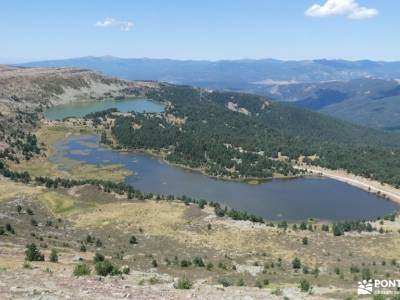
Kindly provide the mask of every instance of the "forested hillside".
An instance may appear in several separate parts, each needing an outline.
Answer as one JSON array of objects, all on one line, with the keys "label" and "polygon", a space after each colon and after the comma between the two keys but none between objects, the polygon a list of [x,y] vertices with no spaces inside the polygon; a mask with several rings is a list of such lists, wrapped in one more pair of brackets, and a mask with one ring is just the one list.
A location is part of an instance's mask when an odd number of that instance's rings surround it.
[{"label": "forested hillside", "polygon": [[294,106],[325,113],[334,117],[367,127],[383,129],[389,131],[399,131],[400,127],[400,118],[398,117],[400,112],[400,84],[398,80],[388,80],[373,78],[361,78],[348,81],[335,81],[306,83],[274,84],[255,85],[251,91],[257,94],[266,96],[278,101],[290,102]]},{"label": "forested hillside", "polygon": [[293,175],[297,173],[291,166],[294,162],[305,156],[308,163],[327,167],[332,169],[343,168],[353,173],[396,185],[400,184],[399,136],[357,126],[315,113],[270,102],[265,98],[253,95],[207,91],[184,86],[174,86],[166,85],[159,89],[149,92],[147,96],[155,100],[169,103],[164,114],[135,114],[131,117],[117,117],[113,131],[120,145],[136,148],[165,149],[169,161],[183,164],[193,167],[204,167],[209,174],[236,177],[269,177],[273,174]]}]

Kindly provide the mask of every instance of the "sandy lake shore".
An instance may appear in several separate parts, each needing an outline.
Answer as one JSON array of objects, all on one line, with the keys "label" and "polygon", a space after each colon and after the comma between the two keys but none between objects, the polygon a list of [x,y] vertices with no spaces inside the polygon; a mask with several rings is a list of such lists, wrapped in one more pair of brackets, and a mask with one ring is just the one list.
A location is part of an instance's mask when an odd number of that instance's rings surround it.
[{"label": "sandy lake shore", "polygon": [[348,184],[367,191],[372,193],[381,194],[379,195],[397,203],[400,203],[400,190],[392,186],[387,184],[383,184],[379,182],[349,173],[344,170],[332,170],[319,167],[315,166],[303,165],[299,165],[294,168],[304,169],[313,174],[314,175],[322,176],[334,179]]}]

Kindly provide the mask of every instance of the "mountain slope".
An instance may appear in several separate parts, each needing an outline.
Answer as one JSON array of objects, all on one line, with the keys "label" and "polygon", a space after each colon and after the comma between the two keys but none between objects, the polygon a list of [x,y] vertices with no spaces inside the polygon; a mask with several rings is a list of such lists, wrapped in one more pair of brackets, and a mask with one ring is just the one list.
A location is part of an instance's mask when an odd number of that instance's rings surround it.
[{"label": "mountain slope", "polygon": [[95,69],[111,75],[132,80],[140,80],[145,79],[198,86],[213,89],[248,92],[266,96],[274,100],[283,101],[296,101],[295,106],[322,112],[364,126],[389,130],[400,130],[400,113],[399,90],[400,62],[377,62],[365,60],[361,61],[327,60],[293,61],[283,61],[268,59],[261,60],[209,61],[183,61],[163,59],[124,59],[113,57],[83,57],[81,58],[27,63],[22,66],[37,67],[78,67]]},{"label": "mountain slope", "polygon": [[280,154],[297,161],[304,156],[312,156],[318,159],[309,162],[334,169],[342,168],[357,174],[393,184],[400,184],[400,164],[399,158],[400,136],[358,126],[316,113],[273,102],[264,97],[249,94],[226,92],[212,92],[203,89],[150,82],[125,81],[104,76],[93,71],[77,69],[2,69],[0,80],[2,104],[10,110],[0,116],[1,134],[1,154],[9,159],[29,158],[32,151],[38,153],[36,139],[29,134],[41,116],[42,109],[48,105],[87,98],[101,99],[105,97],[129,95],[142,95],[168,104],[167,114],[162,114],[163,123],[156,118],[144,116],[139,117],[146,125],[140,130],[133,133],[132,120],[120,120],[119,135],[122,144],[131,145],[137,142],[144,146],[160,147],[173,146],[178,152],[171,152],[171,159],[179,163],[207,164],[212,167],[212,172],[219,172],[234,165],[241,173],[257,177],[261,174],[271,174],[272,170],[285,174],[294,173],[290,161],[280,161]]},{"label": "mountain slope", "polygon": [[[306,155],[305,162],[333,169],[341,168],[358,175],[395,185],[400,185],[400,161],[398,157],[400,149],[400,136],[362,127],[319,114],[269,101],[263,97],[247,94],[224,92],[210,92],[185,86],[164,85],[159,90],[148,92],[147,97],[163,102],[168,103],[166,113],[157,116],[136,114],[130,117],[116,117],[113,133],[121,145],[137,149],[149,149],[165,153],[165,158],[171,162],[201,169],[212,176],[243,177],[269,177],[274,173],[289,175],[297,174],[292,168],[293,161],[300,162]],[[180,121],[171,123],[171,119]]]},{"label": "mountain slope", "polygon": [[107,56],[105,57],[86,57],[69,59],[26,63],[20,65],[28,67],[75,67],[95,69],[111,75],[133,80],[154,80],[202,86],[214,85],[220,88],[229,88],[239,84],[250,84],[254,82],[266,80],[310,82],[333,80],[348,80],[356,78],[371,76],[386,78],[400,78],[400,62],[345,61],[341,60],[282,61],[271,59],[249,60],[195,61],[189,60],[185,61],[165,59],[126,59]]},{"label": "mountain slope", "polygon": [[80,100],[95,99],[118,96],[133,92],[137,90],[145,89],[150,86],[158,85],[154,83],[136,82],[130,82],[106,76],[90,70],[82,69],[36,69],[18,68],[2,66],[0,69],[0,157],[6,156],[11,159],[20,159],[22,152],[29,153],[23,149],[31,148],[29,143],[35,143],[28,134],[35,127],[37,122],[41,116],[41,112],[50,105]]},{"label": "mountain slope", "polygon": [[267,85],[258,89],[257,92],[280,101],[289,101],[295,106],[317,111],[325,113],[360,125],[388,130],[400,130],[400,83],[396,80],[387,80],[366,78],[347,81],[315,83],[308,83],[280,85]]}]

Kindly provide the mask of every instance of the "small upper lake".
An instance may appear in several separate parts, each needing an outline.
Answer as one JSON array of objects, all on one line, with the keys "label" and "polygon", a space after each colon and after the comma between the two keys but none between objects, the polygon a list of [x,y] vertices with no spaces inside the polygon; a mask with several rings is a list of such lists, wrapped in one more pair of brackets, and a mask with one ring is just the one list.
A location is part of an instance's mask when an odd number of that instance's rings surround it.
[{"label": "small upper lake", "polygon": [[45,111],[45,117],[50,120],[62,120],[67,117],[83,117],[88,114],[94,112],[103,111],[111,108],[115,108],[122,112],[128,112],[132,111],[139,112],[150,112],[155,113],[164,111],[164,106],[161,104],[148,99],[128,98],[119,100],[111,99],[100,100],[94,101],[95,100],[74,102],[66,104],[57,105],[52,107]]},{"label": "small upper lake", "polygon": [[399,205],[341,182],[330,179],[318,178],[302,178],[291,180],[273,180],[257,185],[252,185],[244,183],[218,180],[163,163],[156,158],[145,154],[119,152],[100,146],[95,136],[85,135],[80,136],[72,135],[56,145],[56,154],[49,159],[57,160],[57,157],[63,156],[86,163],[99,164],[120,164],[137,174],[126,178],[126,182],[145,192],[153,192],[167,195],[171,194],[179,196],[186,195],[199,199],[205,199],[217,202],[235,209],[249,212],[269,220],[304,220],[311,217],[323,220],[345,220],[374,219],[388,214],[399,209]]}]

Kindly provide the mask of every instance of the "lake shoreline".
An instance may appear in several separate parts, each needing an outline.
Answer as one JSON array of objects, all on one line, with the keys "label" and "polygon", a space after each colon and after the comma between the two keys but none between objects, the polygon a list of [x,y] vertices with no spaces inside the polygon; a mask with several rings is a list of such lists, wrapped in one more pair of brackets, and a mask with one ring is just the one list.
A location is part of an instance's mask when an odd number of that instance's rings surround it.
[{"label": "lake shoreline", "polygon": [[[215,176],[208,174],[201,168],[194,168],[181,164],[172,163],[165,158],[165,154],[151,149],[136,149],[124,148],[117,144],[116,140],[111,135],[112,141],[118,145],[114,146],[103,144],[100,146],[110,149],[114,151],[130,153],[140,153],[147,154],[157,159],[161,162],[167,165],[179,168],[206,176],[213,179],[230,182],[246,183],[250,185],[256,185],[275,180],[292,180],[302,178],[308,178],[317,177],[330,178],[350,185],[364,191],[372,193],[381,198],[400,204],[400,190],[396,189],[392,186],[375,181],[348,173],[344,171],[337,171],[329,169],[325,169],[320,167],[307,165],[295,165],[294,168],[306,170],[306,173],[295,176],[278,176],[266,178],[256,178],[252,177],[242,178],[238,178]],[[86,131],[86,134],[96,136],[97,140],[99,137],[99,132],[93,131]],[[72,134],[77,134],[81,136],[82,132],[69,133]],[[44,123],[44,127],[49,125]],[[67,138],[69,134],[63,137]],[[66,122],[60,122],[63,124]]]},{"label": "lake shoreline", "polygon": [[390,185],[382,183],[359,176],[342,171],[337,171],[320,167],[305,165],[294,165],[293,167],[299,170],[305,170],[306,173],[290,176],[277,176],[265,178],[250,177],[244,178],[234,178],[227,176],[222,177],[210,175],[201,168],[193,168],[182,164],[178,164],[168,161],[162,153],[149,149],[137,149],[123,148],[117,149],[113,147],[109,148],[113,150],[129,153],[139,153],[146,154],[158,159],[161,162],[167,165],[179,168],[206,176],[213,179],[230,182],[246,183],[252,185],[257,185],[276,180],[293,180],[303,178],[330,178],[342,182],[359,189],[375,195],[380,198],[391,201],[400,205],[400,190]]},{"label": "lake shoreline", "polygon": [[231,182],[235,182],[246,183],[252,185],[256,185],[260,184],[274,180],[290,180],[307,177],[315,177],[304,173],[304,174],[288,176],[282,175],[278,175],[271,177],[262,178],[256,177],[249,177],[235,178],[228,176],[221,176],[211,175],[206,172],[204,168],[195,168],[182,164],[174,163],[167,160],[164,153],[160,153],[159,151],[150,149],[141,149],[125,148],[120,145],[114,146],[99,143],[100,145],[119,152],[145,154],[149,155],[157,159],[161,162],[167,165],[183,169],[191,172],[200,174],[209,178],[224,181]]},{"label": "lake shoreline", "polygon": [[400,204],[400,190],[390,185],[381,183],[380,182],[363,177],[348,173],[344,170],[333,170],[315,166],[305,165],[302,165],[293,167],[298,168],[304,169],[308,172],[314,175],[330,178],[350,185],[371,193],[373,193],[380,197]]},{"label": "lake shoreline", "polygon": [[[320,167],[307,165],[294,165],[293,168],[300,170],[305,170],[306,173],[290,176],[277,176],[265,178],[250,177],[244,178],[234,178],[227,176],[214,176],[209,174],[202,168],[194,168],[181,164],[174,163],[169,161],[165,158],[165,154],[155,150],[149,149],[138,149],[124,148],[120,145],[114,146],[100,144],[113,150],[129,153],[140,153],[149,155],[157,159],[161,162],[167,165],[179,168],[206,176],[213,179],[230,182],[246,183],[252,185],[256,185],[275,180],[293,180],[303,178],[330,178],[342,182],[359,189],[375,195],[383,199],[391,201],[400,205],[400,190],[387,184],[383,184],[377,181],[372,180],[363,177],[348,173],[343,170],[337,171]],[[114,138],[113,139],[115,143],[117,143]]]},{"label": "lake shoreline", "polygon": [[[82,163],[111,162],[111,157],[120,156],[123,160],[117,159],[114,163],[123,164],[128,170],[135,170],[138,176],[129,176],[124,179],[126,184],[132,185],[146,192],[153,192],[166,195],[185,195],[197,199],[206,199],[237,210],[259,215],[267,220],[280,221],[278,220],[297,221],[310,219],[333,222],[340,220],[358,220],[363,219],[374,220],[398,210],[398,206],[390,201],[382,202],[382,198],[375,195],[366,193],[355,187],[350,188],[345,184],[335,180],[312,174],[290,179],[279,179],[271,180],[257,184],[246,183],[242,180],[225,180],[204,175],[197,170],[192,170],[163,161],[161,154],[155,155],[154,151],[117,149],[99,143],[99,137],[95,134],[78,134],[74,137],[70,136],[66,139],[80,140],[79,135],[84,139],[71,147],[63,144],[70,152],[80,148],[82,144],[84,148],[93,143],[99,145],[94,149],[101,149],[92,154],[95,159],[90,159],[85,155],[81,156]],[[347,206],[349,200],[354,209],[347,211],[338,208]],[[360,210],[356,208],[365,203],[365,208]],[[144,168],[137,162],[151,167]],[[80,159],[72,154],[71,159]],[[332,196],[326,198],[325,192]],[[181,185],[187,182],[187,188]],[[140,158],[133,158],[136,154]],[[308,181],[313,179],[317,181]]]}]

